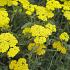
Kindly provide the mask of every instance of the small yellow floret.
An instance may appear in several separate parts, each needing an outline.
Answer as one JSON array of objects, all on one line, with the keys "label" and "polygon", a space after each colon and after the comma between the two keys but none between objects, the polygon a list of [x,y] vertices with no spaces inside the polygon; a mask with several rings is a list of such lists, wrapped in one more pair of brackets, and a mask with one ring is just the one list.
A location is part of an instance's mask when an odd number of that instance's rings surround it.
[{"label": "small yellow floret", "polygon": [[56,50],[62,53],[62,54],[66,54],[67,50],[62,44],[60,41],[55,41],[53,44],[53,48],[58,49]]},{"label": "small yellow floret", "polygon": [[65,32],[64,32],[59,36],[60,40],[63,40],[67,42],[69,39],[69,35]]},{"label": "small yellow floret", "polygon": [[27,27],[21,32],[24,34],[31,33],[30,30],[32,28]]}]

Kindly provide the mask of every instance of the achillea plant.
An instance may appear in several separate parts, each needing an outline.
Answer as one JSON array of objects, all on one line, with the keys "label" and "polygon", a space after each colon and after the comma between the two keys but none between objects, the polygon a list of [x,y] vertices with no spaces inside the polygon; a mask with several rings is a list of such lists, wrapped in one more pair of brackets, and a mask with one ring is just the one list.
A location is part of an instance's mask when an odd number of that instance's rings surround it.
[{"label": "achillea plant", "polygon": [[70,0],[0,0],[0,70],[69,70],[70,68]]}]

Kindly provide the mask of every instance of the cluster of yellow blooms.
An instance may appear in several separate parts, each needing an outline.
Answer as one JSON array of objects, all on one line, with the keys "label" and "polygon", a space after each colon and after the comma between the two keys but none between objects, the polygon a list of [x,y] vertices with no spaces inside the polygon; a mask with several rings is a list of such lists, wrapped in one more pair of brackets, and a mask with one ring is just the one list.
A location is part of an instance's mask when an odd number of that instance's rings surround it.
[{"label": "cluster of yellow blooms", "polygon": [[[43,55],[45,52],[46,46],[43,44],[47,41],[45,40],[50,36],[48,35],[52,35],[52,32],[56,32],[56,26],[51,24],[52,23],[49,23],[45,25],[45,27],[40,25],[36,25],[36,24],[32,26],[31,27],[30,29],[29,27],[24,29],[23,32],[24,34],[31,33],[31,34],[34,38],[34,43],[30,43],[28,46],[28,50],[31,50],[29,51],[34,50],[35,53],[39,55]],[[64,47],[63,46],[61,42],[59,41],[55,41],[53,44],[53,48],[54,48],[58,49],[56,50],[59,51],[64,54],[65,54],[67,49]],[[69,40],[69,36],[66,32],[62,32],[64,33],[61,33],[59,37],[61,41],[62,41],[62,40],[67,42]]]},{"label": "cluster of yellow blooms", "polygon": [[[70,0],[46,0],[46,4],[47,5],[43,6],[32,4],[28,1],[30,0],[0,0],[0,28],[6,28],[4,27],[8,28],[9,26],[10,19],[7,11],[4,7],[10,6],[14,5],[12,6],[18,6],[18,4],[21,5],[22,3],[22,7],[25,9],[25,13],[30,16],[33,14],[36,14],[37,18],[41,20],[46,21],[49,19],[53,18],[55,14],[54,13],[56,9],[57,9],[63,12],[65,18],[66,16],[67,20],[70,20]],[[45,54],[46,50],[46,48],[47,48],[45,44],[46,44],[47,40],[48,39],[50,35],[52,35],[53,32],[56,32],[56,25],[49,23],[47,23],[47,24],[43,26],[41,25],[34,24],[34,25],[30,27],[26,27],[23,31],[22,33],[26,35],[29,33],[30,36],[31,34],[32,40],[31,38],[32,42],[30,42],[28,46],[28,50],[32,52],[38,54],[36,55],[41,55]],[[6,33],[1,33],[0,36],[0,53],[6,53],[8,57],[12,57],[12,58],[16,56],[20,51],[19,46],[17,46],[18,42],[18,41],[14,35],[8,32]],[[62,41],[68,42],[69,41],[69,37],[68,33],[64,32],[60,34],[59,37],[60,40],[56,41],[53,42],[52,47],[58,51],[63,54],[66,54],[67,50],[62,43]],[[12,60],[9,65],[9,69],[12,70],[29,70],[27,62],[25,58],[20,58],[17,60]]]},{"label": "cluster of yellow blooms", "polygon": [[26,27],[23,31],[22,33],[24,34],[31,33],[30,30],[32,29],[30,27]]},{"label": "cluster of yellow blooms", "polygon": [[49,35],[52,35],[52,32],[56,32],[56,26],[50,23],[46,24],[48,25],[44,25],[46,26],[44,27],[40,25],[36,25],[36,24],[31,27],[31,32],[32,36],[45,37],[47,38]]},{"label": "cluster of yellow blooms", "polygon": [[69,35],[65,32],[64,32],[59,36],[60,40],[63,40],[67,42],[69,39]]},{"label": "cluster of yellow blooms", "polygon": [[[35,51],[38,55],[42,55],[46,52],[45,51],[46,46],[45,48],[44,44],[46,41],[46,39],[50,36],[48,35],[52,35],[53,32],[56,32],[56,26],[50,23],[49,23],[44,26],[46,27],[39,25],[34,24],[36,25],[34,25],[30,28],[25,28],[23,31],[24,34],[28,33],[32,33],[31,34],[34,38],[34,43],[30,43],[28,47],[28,50],[32,50],[34,47],[38,47]],[[28,31],[28,29],[29,29],[29,30]],[[43,48],[44,48],[44,49],[43,50]]]},{"label": "cluster of yellow blooms", "polygon": [[62,54],[66,54],[67,50],[60,41],[55,41],[53,44],[53,48],[56,49],[58,49],[56,50],[62,53]]},{"label": "cluster of yellow blooms", "polygon": [[24,58],[19,58],[17,62],[17,60],[12,60],[10,64],[9,65],[9,69],[12,70],[29,70],[28,65],[26,62],[26,59]]},{"label": "cluster of yellow blooms", "polygon": [[38,18],[44,21],[47,21],[47,19],[51,18],[55,15],[52,13],[52,11],[46,9],[45,7],[41,6],[37,6],[36,9],[36,14]]},{"label": "cluster of yellow blooms", "polygon": [[18,5],[18,1],[17,3],[18,0],[0,0],[0,6],[5,6],[6,5],[11,6],[12,5],[17,6]]},{"label": "cluster of yellow blooms", "polygon": [[62,0],[60,0],[64,2],[64,4],[61,4],[59,1],[55,0],[47,0],[46,2],[46,6],[45,7],[43,6],[34,5],[29,2],[29,0],[4,0],[0,0],[0,6],[5,6],[6,5],[11,6],[12,5],[17,6],[18,5],[18,1],[22,4],[23,8],[26,9],[26,14],[28,15],[32,15],[35,11],[37,16],[37,17],[42,20],[45,21],[47,21],[47,19],[52,18],[54,15],[53,11],[56,9],[60,9],[63,8],[64,15],[69,21],[70,19],[70,15],[69,17],[70,11],[70,1]]},{"label": "cluster of yellow blooms", "polygon": [[52,18],[54,15],[53,11],[56,9],[59,9],[64,8],[61,10],[64,10],[64,15],[69,21],[70,19],[70,14],[69,16],[70,12],[70,1],[62,0],[60,0],[64,2],[64,4],[61,4],[59,1],[55,0],[47,0],[46,3],[46,7],[42,6],[34,5],[29,2],[29,0],[19,0],[19,1],[22,5],[25,10],[26,8],[26,14],[28,15],[32,15],[35,11],[37,16],[37,17],[42,20],[45,21],[47,21],[47,19]]},{"label": "cluster of yellow blooms", "polygon": [[30,4],[31,3],[27,0],[19,0],[19,1],[22,5],[25,10],[26,8],[26,14],[31,15],[32,15],[32,14],[35,10],[36,5]]},{"label": "cluster of yellow blooms", "polygon": [[47,21],[48,18],[52,18],[54,15],[52,12],[52,11],[46,9],[46,7],[34,5],[32,4],[27,0],[19,0],[19,1],[23,6],[24,9],[26,9],[26,14],[31,15],[35,12],[36,12],[37,17],[42,20],[45,21]]},{"label": "cluster of yellow blooms", "polygon": [[7,52],[8,57],[14,57],[20,50],[18,49],[20,48],[15,45],[18,43],[17,39],[12,35],[14,34],[8,33],[3,33],[1,34],[0,35],[0,52],[3,53]]},{"label": "cluster of yellow blooms", "polygon": [[8,27],[9,26],[9,22],[10,20],[8,16],[8,13],[5,8],[0,8],[0,27]]},{"label": "cluster of yellow blooms", "polygon": [[[67,50],[67,47],[66,49],[60,41],[55,41],[53,44],[53,48],[57,49],[58,52],[59,50],[62,54],[66,54]],[[65,32],[64,32],[60,34],[59,38],[61,41],[65,41],[68,42],[69,38],[69,35]]]},{"label": "cluster of yellow blooms", "polygon": [[47,37],[53,33],[51,32],[56,32],[56,26],[50,23],[46,24],[48,25],[44,25],[46,26],[44,27],[40,25],[35,25],[37,24],[34,25],[30,28],[25,28],[23,31],[24,34],[29,33],[31,33],[33,37],[38,37],[36,38],[41,37],[40,39],[44,39],[42,37],[48,38]]},{"label": "cluster of yellow blooms", "polygon": [[50,10],[54,11],[53,10],[62,8],[62,6],[59,1],[53,0],[48,0],[46,4],[46,9]]},{"label": "cluster of yellow blooms", "polygon": [[31,51],[32,51],[38,55],[42,55],[45,54],[46,50],[45,52],[46,46],[44,44],[34,43],[30,43],[28,46],[28,50]]},{"label": "cluster of yellow blooms", "polygon": [[68,19],[66,20],[70,20],[70,1],[64,1],[63,8],[64,16]]},{"label": "cluster of yellow blooms", "polygon": [[44,37],[37,37],[39,36],[35,37],[34,41],[35,43],[44,44],[46,42],[46,38]]}]

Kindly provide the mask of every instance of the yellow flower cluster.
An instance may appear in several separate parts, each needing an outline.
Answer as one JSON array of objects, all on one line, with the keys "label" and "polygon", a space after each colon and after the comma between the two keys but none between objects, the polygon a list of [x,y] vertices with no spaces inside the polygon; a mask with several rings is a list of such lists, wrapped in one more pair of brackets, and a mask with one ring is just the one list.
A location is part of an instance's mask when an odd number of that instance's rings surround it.
[{"label": "yellow flower cluster", "polygon": [[69,35],[65,32],[64,32],[59,36],[60,40],[63,40],[67,42],[69,39]]},{"label": "yellow flower cluster", "polygon": [[25,10],[26,8],[26,14],[28,15],[32,15],[35,11],[36,13],[36,17],[37,15],[38,19],[45,21],[47,21],[47,19],[52,18],[54,15],[53,11],[56,9],[61,9],[63,7],[64,12],[64,16],[69,20],[70,20],[70,14],[69,16],[70,12],[70,1],[62,0],[60,0],[64,2],[64,4],[61,4],[59,1],[55,0],[47,0],[46,3],[46,7],[35,5],[32,4],[28,1],[30,0],[19,0],[19,1],[22,5]]},{"label": "yellow flower cluster", "polygon": [[12,49],[11,47],[7,53],[8,57],[12,57],[16,56],[19,51],[20,51],[19,48],[20,47],[14,46]]},{"label": "yellow flower cluster", "polygon": [[62,53],[62,54],[66,54],[67,50],[60,41],[55,41],[53,44],[53,48],[56,49],[58,49],[56,50]]},{"label": "yellow flower cluster", "polygon": [[44,44],[46,42],[46,38],[50,37],[48,36],[53,34],[52,33],[52,32],[56,32],[56,26],[51,24],[52,23],[47,23],[49,24],[45,25],[45,27],[44,27],[40,25],[35,25],[31,27],[31,32],[32,36],[36,37],[35,38],[34,41],[35,43]]},{"label": "yellow flower cluster", "polygon": [[70,20],[70,11],[66,11],[65,10],[64,15],[67,19],[68,20]]},{"label": "yellow flower cluster", "polygon": [[53,10],[62,8],[62,6],[59,1],[53,0],[48,0],[47,4],[46,2],[46,7],[48,10],[52,10],[53,12]]},{"label": "yellow flower cluster", "polygon": [[[44,44],[46,41],[46,39],[50,36],[48,35],[52,35],[53,32],[56,32],[56,26],[50,23],[49,23],[44,26],[39,25],[35,24],[36,25],[31,26],[31,28],[25,28],[23,31],[24,34],[28,33],[26,32],[30,33],[31,33],[31,34],[34,38],[34,43],[30,43],[28,47],[28,51],[29,49],[31,52],[33,46],[34,48],[38,46],[38,47],[35,51],[38,55],[42,55],[46,52],[45,51],[46,46],[45,48]],[[28,29],[30,30],[27,30]],[[44,49],[43,50],[43,48],[44,48]],[[38,49],[39,49],[39,50],[38,51]]]},{"label": "yellow flower cluster", "polygon": [[47,19],[51,18],[55,15],[52,13],[52,11],[46,9],[45,7],[41,6],[37,6],[36,9],[36,14],[38,18],[44,21],[47,21]]},{"label": "yellow flower cluster", "polygon": [[68,19],[66,20],[70,20],[70,1],[64,1],[63,8],[63,10],[64,16]]},{"label": "yellow flower cluster", "polygon": [[19,1],[22,5],[25,10],[26,8],[26,14],[28,15],[32,15],[32,14],[35,10],[35,5],[31,4],[30,3],[28,0],[19,0]]},{"label": "yellow flower cluster", "polygon": [[32,36],[40,36],[47,37],[47,33],[48,35],[47,31],[48,30],[44,27],[40,25],[36,25],[36,24],[31,27],[31,32]]},{"label": "yellow flower cluster", "polygon": [[7,0],[7,5],[9,6],[13,6],[11,5],[17,6],[18,4],[18,0]]},{"label": "yellow flower cluster", "polygon": [[70,10],[70,1],[64,1],[63,8],[63,10]]},{"label": "yellow flower cluster", "polygon": [[32,33],[30,34],[34,37],[34,41],[35,43],[44,44],[46,42],[46,38],[48,38],[50,34],[51,36],[53,32],[56,32],[56,26],[50,23],[49,23],[45,25],[45,27],[40,25],[36,25],[36,24],[32,26],[30,27],[32,28],[25,28],[22,33],[26,34],[27,33]]},{"label": "yellow flower cluster", "polygon": [[11,6],[12,5],[17,6],[18,5],[18,1],[17,3],[18,0],[0,0],[0,6],[5,6],[6,5]]},{"label": "yellow flower cluster", "polygon": [[30,33],[30,29],[31,28],[27,27],[21,32],[24,34]]},{"label": "yellow flower cluster", "polygon": [[7,4],[7,0],[0,0],[0,6],[3,6]]},{"label": "yellow flower cluster", "polygon": [[9,69],[12,70],[30,70],[28,68],[28,64],[26,63],[26,59],[24,58],[19,58],[17,62],[17,60],[12,60],[10,64],[9,65]]},{"label": "yellow flower cluster", "polygon": [[45,51],[46,47],[44,44],[40,44],[36,43],[38,44],[34,43],[30,43],[28,46],[28,50],[31,51],[35,52],[37,55],[41,55],[45,54],[45,53],[46,49]]},{"label": "yellow flower cluster", "polygon": [[52,23],[47,23],[49,24],[45,25],[45,27],[44,27],[40,25],[36,25],[35,23],[35,25],[31,27],[31,30],[32,36],[39,36],[46,37],[47,38],[50,34],[51,36],[52,32],[56,32],[56,26],[51,24]]},{"label": "yellow flower cluster", "polygon": [[45,25],[45,27],[53,32],[56,32],[56,26],[51,24],[52,23],[47,23],[49,24]]},{"label": "yellow flower cluster", "polygon": [[8,57],[14,57],[19,51],[19,47],[16,46],[17,42],[18,43],[17,39],[12,35],[14,34],[8,33],[2,33],[0,36],[0,52],[4,53],[7,52]]},{"label": "yellow flower cluster", "polygon": [[19,1],[23,6],[24,9],[26,9],[26,14],[31,15],[34,13],[32,12],[36,12],[37,17],[42,20],[45,21],[47,21],[47,19],[51,18],[55,15],[52,13],[52,11],[46,9],[46,7],[34,5],[32,4],[27,0],[19,0]]},{"label": "yellow flower cluster", "polygon": [[9,22],[10,20],[8,16],[8,13],[5,8],[0,8],[0,27],[6,27],[4,26],[8,27],[9,26]]}]

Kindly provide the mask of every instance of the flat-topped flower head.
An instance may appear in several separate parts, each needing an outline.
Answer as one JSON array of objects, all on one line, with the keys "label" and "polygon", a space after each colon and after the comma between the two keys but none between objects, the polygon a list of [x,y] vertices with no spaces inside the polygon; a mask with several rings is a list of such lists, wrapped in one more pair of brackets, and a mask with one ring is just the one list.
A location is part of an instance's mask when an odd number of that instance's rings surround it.
[{"label": "flat-topped flower head", "polygon": [[25,58],[19,58],[17,62],[17,60],[12,60],[9,65],[9,69],[12,70],[29,70],[28,65],[26,62],[27,62]]},{"label": "flat-topped flower head", "polygon": [[8,27],[9,25],[10,18],[8,17],[8,13],[5,8],[0,8],[0,27]]},{"label": "flat-topped flower head", "polygon": [[68,21],[69,19],[70,21],[70,11],[64,11],[64,15]]},{"label": "flat-topped flower head", "polygon": [[0,52],[3,53],[7,52],[8,57],[14,57],[20,50],[18,49],[20,48],[16,46],[18,42],[18,41],[13,34],[9,33],[2,33],[0,36]]},{"label": "flat-topped flower head", "polygon": [[53,44],[53,48],[60,52],[60,53],[65,54],[66,54],[67,50],[60,41],[55,41]]},{"label": "flat-topped flower head", "polygon": [[67,42],[69,40],[69,36],[66,32],[62,32],[64,33],[61,33],[60,37],[59,35],[60,40],[63,40]]},{"label": "flat-topped flower head", "polygon": [[0,6],[6,6],[4,5],[13,6],[11,5],[17,6],[18,5],[18,1],[17,3],[18,0],[0,0]]},{"label": "flat-topped flower head", "polygon": [[28,50],[31,51],[32,51],[38,55],[44,55],[46,51],[46,46],[43,44],[36,43],[38,44],[34,43],[30,43],[28,46]]}]

